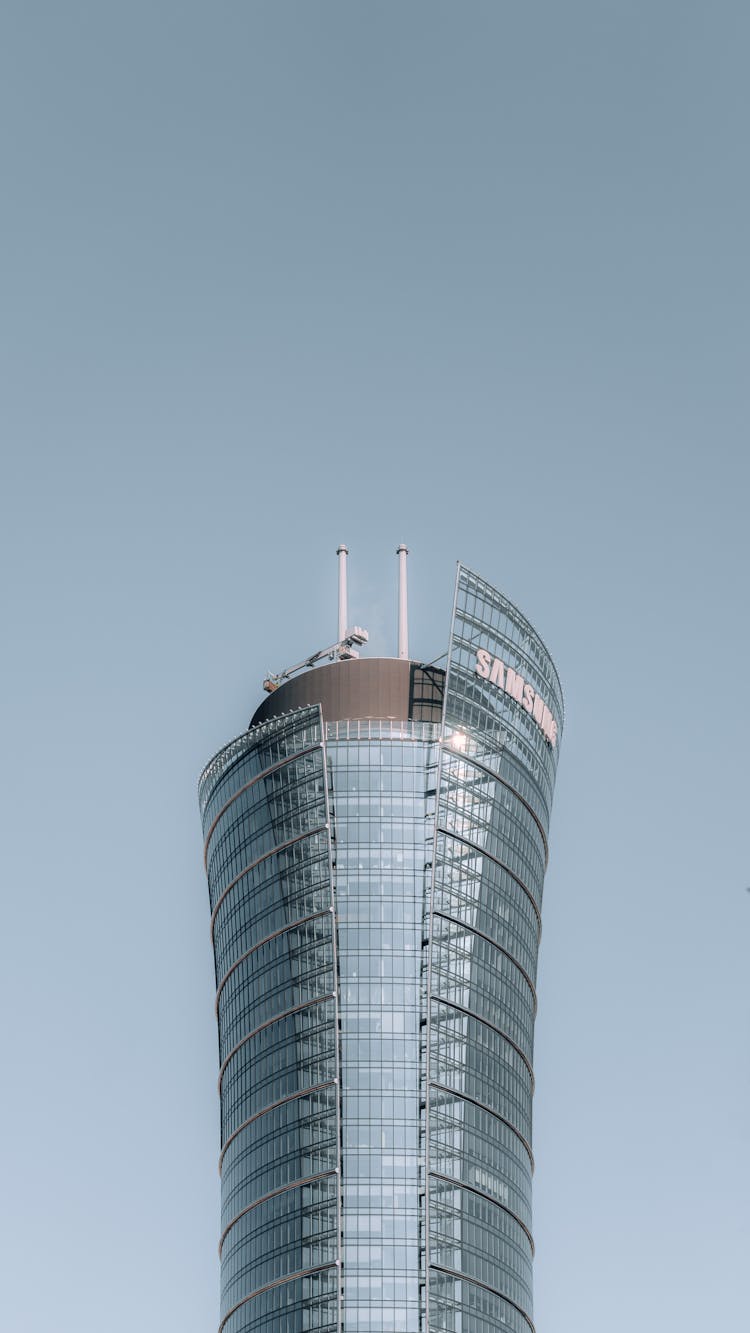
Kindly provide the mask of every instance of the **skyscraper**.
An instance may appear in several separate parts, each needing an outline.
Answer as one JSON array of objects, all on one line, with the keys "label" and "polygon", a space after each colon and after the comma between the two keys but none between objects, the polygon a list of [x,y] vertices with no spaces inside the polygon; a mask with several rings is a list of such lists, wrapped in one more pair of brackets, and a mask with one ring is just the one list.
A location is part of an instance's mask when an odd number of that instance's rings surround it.
[{"label": "skyscraper", "polygon": [[267,685],[270,691],[246,731],[210,761],[199,785],[216,970],[221,1102],[221,1333],[495,1333],[528,1333],[532,1324],[531,1125],[536,966],[550,813],[563,717],[561,683],[543,642],[515,606],[471,570],[458,566],[448,648],[439,666],[409,659],[406,638],[405,548],[399,548],[402,577],[398,658],[359,659],[355,646],[367,636],[346,626],[345,548],[340,548],[339,642],[327,651]]}]

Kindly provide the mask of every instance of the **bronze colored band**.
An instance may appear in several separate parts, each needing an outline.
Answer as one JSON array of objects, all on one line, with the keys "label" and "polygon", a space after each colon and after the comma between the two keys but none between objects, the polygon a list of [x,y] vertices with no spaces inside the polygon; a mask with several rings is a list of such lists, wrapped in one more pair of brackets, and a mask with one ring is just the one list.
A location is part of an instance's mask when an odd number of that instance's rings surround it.
[{"label": "bronze colored band", "polygon": [[328,1089],[336,1086],[336,1081],[332,1080],[314,1085],[294,1092],[269,1104],[240,1124],[228,1137],[222,1147],[218,1164],[219,1174],[221,1174],[224,1157],[232,1142],[246,1129],[258,1120],[276,1109],[293,1101]]},{"label": "bronze colored band", "polygon": [[261,855],[242,869],[226,887],[222,892],[213,909],[210,924],[211,939],[213,945],[213,937],[215,921],[219,908],[229,893],[242,878],[264,861],[303,840],[318,834],[327,832],[327,825],[324,824],[296,835],[282,843],[278,844]]},{"label": "bronze colored band", "polygon": [[484,856],[505,871],[518,885],[529,900],[536,915],[539,927],[539,932],[541,936],[541,917],[540,910],[530,890],[513,870],[497,857],[466,837],[448,829],[443,825],[439,824],[436,831],[471,848],[477,855]]},{"label": "bronze colored band", "polygon": [[490,936],[464,921],[437,908],[433,910],[433,915],[473,934],[487,942],[505,956],[516,968],[520,972],[530,989],[533,997],[533,1011],[535,1017],[537,1010],[537,995],[534,983],[524,968],[510,952]]},{"label": "bronze colored band", "polygon": [[514,1309],[524,1319],[533,1333],[536,1333],[534,1324],[523,1308],[504,1293],[477,1279],[461,1272],[430,1262],[430,1268],[451,1277],[478,1287],[494,1295]]},{"label": "bronze colored band", "polygon": [[231,975],[238,967],[266,944],[286,933],[296,928],[323,917],[331,916],[331,908],[325,908],[318,912],[296,920],[282,927],[266,936],[239,957],[228,970],[218,986],[215,1002],[215,1011],[218,1017],[219,998],[226,983]]},{"label": "bronze colored band", "polygon": [[335,993],[328,994],[300,1003],[265,1021],[243,1037],[226,1056],[220,1067],[218,1082],[218,1090],[221,1095],[222,1080],[228,1064],[242,1047],[262,1031],[287,1018],[306,1009],[314,1007],[325,1002],[336,998]]},{"label": "bronze colored band", "polygon": [[322,742],[317,743],[276,762],[260,772],[241,787],[226,801],[213,820],[206,835],[204,845],[204,865],[207,870],[207,855],[209,843],[218,822],[226,811],[243,793],[268,776],[296,760],[322,748]]},{"label": "bronze colored band", "polygon": [[221,1333],[226,1324],[233,1314],[245,1304],[268,1291],[296,1280],[338,1267],[338,1260],[296,1271],[284,1277],[276,1279],[258,1288],[233,1306],[222,1319],[217,1332]]},{"label": "bronze colored band", "polygon": [[268,1192],[240,1211],[225,1228],[220,1238],[219,1245],[219,1257],[221,1258],[222,1249],[227,1234],[239,1220],[269,1200],[283,1194],[323,1179],[329,1178],[336,1175],[336,1169],[326,1170],[310,1176],[298,1179],[288,1184]]},{"label": "bronze colored band", "polygon": [[511,1121],[492,1108],[472,1096],[431,1079],[429,1087],[449,1095],[459,1100],[468,1102],[490,1115],[506,1126],[510,1130],[523,1146],[528,1156],[532,1170],[534,1169],[534,1158],[530,1144]]},{"label": "bronze colored band", "polygon": [[531,1232],[513,1210],[486,1192],[463,1181],[434,1170],[429,1170],[430,1177],[444,1182],[457,1189],[466,1190],[486,1200],[500,1209],[515,1221],[525,1234],[531,1247],[532,1257],[535,1253],[535,1246]]}]

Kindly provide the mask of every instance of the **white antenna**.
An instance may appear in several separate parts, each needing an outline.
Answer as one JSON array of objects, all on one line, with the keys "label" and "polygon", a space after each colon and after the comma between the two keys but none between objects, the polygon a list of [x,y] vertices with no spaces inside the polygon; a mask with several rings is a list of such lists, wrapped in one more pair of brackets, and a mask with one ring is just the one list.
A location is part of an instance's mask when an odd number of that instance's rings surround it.
[{"label": "white antenna", "polygon": [[408,553],[408,548],[402,542],[397,549],[397,553],[399,560],[398,628],[398,659],[408,659],[408,613],[407,590],[407,573],[406,560]]},{"label": "white antenna", "polygon": [[348,547],[341,543],[337,549],[338,561],[338,639],[341,643],[346,637],[348,625],[347,584],[347,563]]}]

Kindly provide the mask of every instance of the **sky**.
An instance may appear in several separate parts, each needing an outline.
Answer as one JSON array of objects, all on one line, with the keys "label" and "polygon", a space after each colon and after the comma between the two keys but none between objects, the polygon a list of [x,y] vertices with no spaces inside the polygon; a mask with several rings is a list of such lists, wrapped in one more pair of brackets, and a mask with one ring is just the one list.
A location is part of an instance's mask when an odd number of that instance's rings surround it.
[{"label": "sky", "polygon": [[195,781],[212,753],[242,730],[262,697],[261,681],[336,638],[336,545],[348,543],[351,618],[370,629],[372,654],[395,655],[397,543],[409,544],[410,650],[427,661],[446,649],[455,564],[459,558],[517,602],[546,641],[564,682],[566,714],[546,882],[535,1061],[535,1317],[538,1333],[702,1333],[747,1319],[749,1155],[748,543],[750,352],[749,8],[744,0],[535,0],[246,2],[5,0],[0,17],[0,561],[3,640],[0,710],[2,847],[0,1187],[1,1324],[15,1333],[205,1332],[218,1324],[218,1107],[212,964]]}]

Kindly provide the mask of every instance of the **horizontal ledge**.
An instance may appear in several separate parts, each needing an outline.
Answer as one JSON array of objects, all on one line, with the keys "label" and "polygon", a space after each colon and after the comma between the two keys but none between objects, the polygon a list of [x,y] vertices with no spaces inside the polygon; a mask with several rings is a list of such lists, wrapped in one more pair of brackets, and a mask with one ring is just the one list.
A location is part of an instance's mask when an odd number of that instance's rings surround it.
[{"label": "horizontal ledge", "polygon": [[488,766],[474,756],[453,750],[449,741],[444,747],[448,753],[461,762],[468,763],[479,769],[489,777],[509,791],[529,813],[538,829],[543,843],[545,854],[545,869],[549,864],[549,849],[547,836],[540,820],[530,803],[505,779],[501,777]]},{"label": "horizontal ledge", "polygon": [[297,835],[271,848],[246,865],[223,890],[212,911],[210,925],[211,938],[213,943],[215,920],[220,907],[227,896],[242,878],[266,860],[288,849],[299,842],[319,834],[329,832],[328,825],[324,823]]},{"label": "horizontal ledge", "polygon": [[[519,1046],[508,1034],[490,1021],[464,1006],[436,994],[431,989],[428,1002],[433,1001],[437,1003],[446,1005],[457,1012],[482,1024],[504,1040],[516,1053],[523,1062],[529,1073],[531,1081],[531,1090],[533,1095],[535,1087],[535,1079],[531,1063]],[[432,1025],[428,1020],[428,1026],[432,1031]]]},{"label": "horizontal ledge", "polygon": [[269,1104],[249,1117],[236,1128],[229,1136],[223,1145],[220,1153],[218,1166],[220,1175],[222,1169],[224,1157],[232,1142],[246,1129],[255,1122],[276,1109],[293,1101],[337,1086],[336,1080],[329,1080],[294,1092]]},{"label": "horizontal ledge", "polygon": [[508,1128],[515,1136],[523,1146],[528,1156],[532,1170],[534,1170],[534,1159],[531,1145],[512,1122],[495,1110],[472,1096],[435,1080],[429,1079],[428,1084],[428,1091],[433,1088],[448,1095],[470,1103],[493,1117]]},{"label": "horizontal ledge", "polygon": [[215,1004],[215,1011],[218,1018],[219,999],[225,985],[229,978],[237,968],[265,945],[277,938],[296,928],[323,917],[330,917],[332,908],[328,907],[291,922],[264,937],[239,957],[227,971],[217,989]]},{"label": "horizontal ledge", "polygon": [[207,869],[208,845],[219,821],[223,815],[242,794],[270,775],[291,763],[296,759],[302,758],[322,748],[322,741],[317,743],[282,759],[267,767],[237,790],[223,805],[212,822],[204,841],[204,865]]},{"label": "horizontal ledge", "polygon": [[225,1058],[220,1067],[218,1082],[218,1089],[221,1094],[222,1081],[225,1071],[229,1063],[242,1047],[244,1045],[261,1032],[277,1023],[306,1009],[311,1008],[330,1000],[336,1000],[337,996],[334,992],[300,1003],[265,1021],[244,1036],[232,1049]]},{"label": "horizontal ledge", "polygon": [[536,989],[531,977],[510,951],[484,932],[464,921],[439,909],[433,908],[432,915],[468,931],[487,942],[505,956],[517,969],[521,974],[531,990],[534,1003],[534,1015],[536,1015],[538,1005]]},{"label": "horizontal ledge", "polygon": [[536,1333],[533,1322],[520,1305],[503,1292],[467,1274],[430,1262],[429,1267],[430,1269],[444,1274],[452,1278],[470,1283],[494,1295],[505,1302],[519,1314],[529,1326],[532,1333]]},{"label": "horizontal ledge", "polygon": [[296,1271],[286,1276],[274,1280],[256,1289],[233,1306],[222,1319],[217,1332],[221,1333],[228,1321],[236,1311],[259,1295],[295,1280],[333,1269],[338,1267],[338,1260],[334,1260],[327,1263]]},{"label": "horizontal ledge", "polygon": [[276,1197],[320,1180],[335,1177],[338,1169],[333,1168],[328,1170],[319,1172],[307,1177],[300,1178],[283,1186],[267,1192],[257,1199],[251,1204],[241,1210],[224,1229],[220,1238],[218,1250],[221,1259],[223,1245],[227,1235],[237,1222],[263,1204]]},{"label": "horizontal ledge", "polygon": [[444,1182],[457,1189],[463,1189],[476,1195],[497,1207],[513,1219],[524,1232],[530,1244],[532,1257],[535,1253],[535,1244],[531,1233],[529,1229],[513,1210],[486,1192],[477,1187],[440,1172],[431,1169],[429,1173],[430,1177]]},{"label": "horizontal ledge", "polygon": [[449,829],[441,824],[436,824],[436,831],[470,848],[478,855],[485,857],[507,873],[514,882],[519,886],[530,902],[538,921],[540,935],[541,933],[541,912],[531,891],[514,871],[505,863],[496,856],[468,838]]}]

